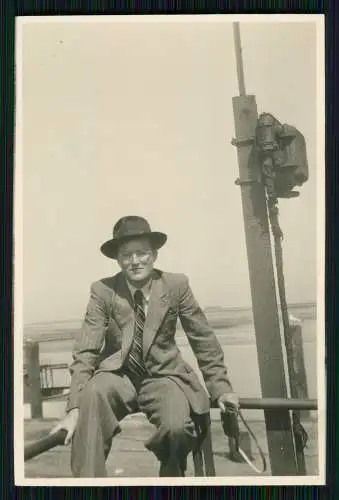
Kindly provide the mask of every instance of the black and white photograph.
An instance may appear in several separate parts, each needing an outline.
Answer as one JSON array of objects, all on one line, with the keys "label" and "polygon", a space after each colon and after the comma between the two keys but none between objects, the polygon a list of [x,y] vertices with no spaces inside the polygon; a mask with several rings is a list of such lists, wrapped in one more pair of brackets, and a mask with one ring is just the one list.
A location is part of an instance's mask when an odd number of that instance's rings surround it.
[{"label": "black and white photograph", "polygon": [[325,195],[324,16],[320,15],[229,15],[51,16],[16,17],[14,211],[14,374],[15,484],[28,486],[211,485],[325,485],[326,451],[325,433],[326,401],[324,295]]}]

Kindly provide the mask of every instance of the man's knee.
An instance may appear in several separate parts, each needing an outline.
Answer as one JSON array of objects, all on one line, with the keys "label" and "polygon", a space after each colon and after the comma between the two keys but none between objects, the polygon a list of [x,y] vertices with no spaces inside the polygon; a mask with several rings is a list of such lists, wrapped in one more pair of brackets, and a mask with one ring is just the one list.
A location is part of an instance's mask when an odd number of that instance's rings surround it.
[{"label": "man's knee", "polygon": [[114,399],[110,393],[111,391],[104,382],[101,377],[95,375],[92,379],[90,379],[84,388],[81,395],[80,404],[80,411],[84,411],[87,412],[89,407],[93,408],[99,405],[110,406],[109,401],[110,400]]},{"label": "man's knee", "polygon": [[124,386],[119,378],[112,374],[100,373],[93,376],[86,385],[83,391],[80,403],[80,412],[86,415],[89,411],[93,411],[110,415],[113,414],[116,419],[120,420],[129,413],[133,411],[135,404],[134,394],[128,392],[129,388]]}]

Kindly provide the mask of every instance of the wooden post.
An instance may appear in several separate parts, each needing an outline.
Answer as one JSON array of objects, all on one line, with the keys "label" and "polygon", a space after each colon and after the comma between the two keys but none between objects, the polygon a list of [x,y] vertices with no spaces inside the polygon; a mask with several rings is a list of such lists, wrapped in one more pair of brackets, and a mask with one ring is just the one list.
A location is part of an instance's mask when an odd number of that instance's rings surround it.
[{"label": "wooden post", "polygon": [[24,345],[24,381],[25,399],[28,398],[31,406],[31,419],[42,418],[43,414],[42,407],[42,403],[40,381],[39,345],[37,342],[25,338]]},{"label": "wooden post", "polygon": [[[288,369],[289,373],[291,397],[297,399],[307,399],[308,395],[306,377],[306,373],[304,363],[301,326],[299,325],[290,326],[287,337],[285,340]],[[303,447],[300,443],[298,445],[298,436],[295,436],[296,448],[297,470],[298,475],[306,476],[306,465]],[[293,415],[300,421],[302,417],[309,416],[309,411],[305,411],[295,410]]]},{"label": "wooden post", "polygon": [[[304,360],[302,334],[301,326],[298,319],[289,315],[287,301],[286,297],[285,282],[283,270],[283,251],[280,237],[275,237],[275,256],[279,271],[277,277],[280,300],[281,304],[282,320],[283,325],[286,354],[291,396],[292,398],[307,399],[308,395],[306,375]],[[302,414],[300,411],[297,416],[300,418]],[[306,411],[303,416],[306,416]]]},{"label": "wooden post", "polygon": [[[291,397],[298,399],[308,399],[308,389],[304,357],[303,341],[302,336],[302,326],[297,324],[298,325],[290,325],[290,329],[291,353],[292,360],[291,367],[293,371],[293,376],[290,380],[291,390]],[[301,419],[308,418],[310,414],[309,410],[304,410],[299,412],[299,416]]]},{"label": "wooden post", "polygon": [[[262,393],[263,397],[272,397],[287,398],[287,391],[279,322],[270,235],[268,220],[266,199],[264,186],[261,182],[261,171],[254,148],[254,141],[258,116],[255,95],[241,95],[233,98],[233,105],[236,139],[233,143],[237,146],[239,170],[240,175],[237,183],[241,186],[241,192],[251,293],[258,359]],[[264,412],[267,434],[268,447],[272,474],[276,476],[296,475],[297,469],[291,418],[288,409],[278,409]],[[234,30],[236,53],[236,58],[241,60],[239,27],[237,23]],[[243,89],[239,83],[240,94]],[[243,65],[237,63],[238,68]]]},{"label": "wooden post", "polygon": [[[287,363],[290,393],[292,398],[302,399],[307,397],[307,388],[305,367],[304,365],[301,329],[300,325],[291,325],[286,296],[284,275],[283,270],[283,254],[281,240],[280,236],[275,235],[275,254],[278,271],[277,274],[278,285],[281,307]],[[296,453],[297,471],[297,475],[306,475],[306,465],[302,437],[303,431],[300,425],[301,411],[294,411],[292,415],[294,423],[294,436]]]}]

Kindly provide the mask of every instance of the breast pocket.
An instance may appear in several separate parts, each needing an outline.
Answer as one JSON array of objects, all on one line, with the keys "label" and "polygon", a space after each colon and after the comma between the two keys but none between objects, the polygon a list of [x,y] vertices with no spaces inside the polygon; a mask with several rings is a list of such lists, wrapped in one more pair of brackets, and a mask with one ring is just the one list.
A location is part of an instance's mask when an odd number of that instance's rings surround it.
[{"label": "breast pocket", "polygon": [[105,338],[105,352],[111,354],[115,352],[120,349],[121,349],[122,338],[122,334],[121,330],[119,326],[113,318],[110,318],[110,319],[106,333]]},{"label": "breast pocket", "polygon": [[167,312],[159,329],[157,337],[162,342],[168,343],[173,339],[176,331],[178,318],[178,310],[174,307],[170,307]]},{"label": "breast pocket", "polygon": [[177,306],[171,306],[168,310],[164,319],[163,324],[163,328],[168,330],[175,331],[177,324],[179,315],[179,311]]}]

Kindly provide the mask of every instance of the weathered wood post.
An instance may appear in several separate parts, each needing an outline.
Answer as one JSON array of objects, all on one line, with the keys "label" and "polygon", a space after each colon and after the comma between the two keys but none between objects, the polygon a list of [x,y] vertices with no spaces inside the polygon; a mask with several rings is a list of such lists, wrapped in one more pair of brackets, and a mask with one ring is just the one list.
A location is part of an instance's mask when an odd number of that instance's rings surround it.
[{"label": "weathered wood post", "polygon": [[[233,104],[236,138],[233,144],[237,146],[239,170],[239,179],[237,183],[241,186],[241,192],[249,273],[257,352],[262,393],[263,397],[272,397],[287,398],[287,391],[277,303],[269,225],[268,221],[265,188],[261,181],[261,171],[254,147],[254,141],[258,116],[255,96],[245,94],[245,89],[241,50],[239,24],[234,22],[234,32],[239,90],[240,95],[233,98]],[[297,469],[292,424],[289,411],[285,408],[268,411],[264,411],[272,476],[296,475]]]},{"label": "weathered wood post", "polygon": [[[304,357],[304,353],[302,333],[302,327],[298,324],[291,324],[290,327],[291,351],[292,355],[292,367],[294,375],[290,382],[291,386],[291,397],[298,399],[308,399],[308,388]],[[300,411],[300,419],[308,418],[310,414],[309,410]]]},{"label": "weathered wood post", "polygon": [[[279,271],[277,277],[281,306],[282,318],[283,327],[289,379],[291,398],[308,399],[307,380],[304,359],[302,332],[300,321],[288,313],[288,306],[286,297],[285,282],[283,270],[283,251],[280,237],[275,237],[275,254],[276,262],[279,262]],[[303,415],[308,416],[310,412],[297,413],[299,418]]]},{"label": "weathered wood post", "polygon": [[29,401],[31,408],[31,419],[42,418],[43,414],[42,403],[40,379],[39,347],[39,343],[26,338],[24,341],[24,348],[23,352],[24,356],[24,399]]},{"label": "weathered wood post", "polygon": [[[290,384],[290,389],[291,397],[295,399],[307,399],[308,397],[307,385],[302,342],[302,333],[300,325],[289,325],[288,334],[285,341]],[[306,465],[303,446],[302,445],[297,434],[295,435],[296,447],[297,471],[298,475],[306,475]],[[293,419],[297,418],[296,425],[304,417],[309,417],[309,411],[305,410],[303,411],[295,410],[292,415]]]},{"label": "weathered wood post", "polygon": [[[290,390],[292,398],[305,400],[308,399],[308,388],[306,371],[305,366],[303,341],[302,332],[302,327],[299,320],[291,316],[289,317],[288,337],[285,342],[286,347],[289,373],[290,383]],[[298,411],[298,415],[300,419],[309,418],[310,414],[309,410],[304,410],[302,411]]]},{"label": "weathered wood post", "polygon": [[[299,399],[307,398],[307,390],[306,373],[304,363],[301,326],[297,324],[292,324],[291,319],[291,315],[289,315],[285,288],[285,282],[283,270],[283,256],[281,238],[275,234],[275,253],[278,269],[277,276],[281,307],[287,363],[290,393],[292,398]],[[304,438],[306,439],[306,434],[300,423],[301,411],[293,411],[292,417],[296,456],[297,470],[297,475],[306,475],[306,465],[304,453]]]}]

